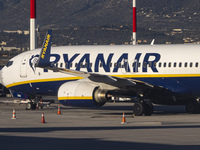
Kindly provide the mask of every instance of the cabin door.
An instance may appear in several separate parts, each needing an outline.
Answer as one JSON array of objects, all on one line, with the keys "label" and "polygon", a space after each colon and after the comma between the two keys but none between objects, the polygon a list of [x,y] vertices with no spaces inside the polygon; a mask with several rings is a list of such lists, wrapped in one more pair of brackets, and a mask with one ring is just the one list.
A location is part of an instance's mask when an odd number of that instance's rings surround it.
[{"label": "cabin door", "polygon": [[24,56],[21,62],[20,69],[20,77],[22,78],[26,78],[27,76],[27,69],[29,61],[29,59],[31,54],[29,53],[25,55]]}]

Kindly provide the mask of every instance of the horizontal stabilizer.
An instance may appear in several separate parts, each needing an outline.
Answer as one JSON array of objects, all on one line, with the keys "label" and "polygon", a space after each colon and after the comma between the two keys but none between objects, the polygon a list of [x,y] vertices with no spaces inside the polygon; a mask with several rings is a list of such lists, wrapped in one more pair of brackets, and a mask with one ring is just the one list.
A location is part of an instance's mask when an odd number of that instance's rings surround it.
[{"label": "horizontal stabilizer", "polygon": [[48,30],[48,31],[44,40],[42,48],[38,61],[36,65],[36,67],[46,67],[50,66],[50,58],[51,44],[52,34],[52,30]]}]

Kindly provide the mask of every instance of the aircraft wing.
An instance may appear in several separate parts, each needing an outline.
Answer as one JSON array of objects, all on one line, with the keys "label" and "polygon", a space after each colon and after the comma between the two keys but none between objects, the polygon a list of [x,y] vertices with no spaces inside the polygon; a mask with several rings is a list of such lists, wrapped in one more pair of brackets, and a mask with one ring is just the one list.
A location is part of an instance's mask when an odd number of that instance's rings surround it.
[{"label": "aircraft wing", "polygon": [[74,70],[70,69],[59,68],[54,66],[50,66],[48,67],[41,67],[43,68],[54,71],[55,72],[59,72],[76,76],[87,78],[91,81],[94,82],[103,83],[114,86],[120,88],[128,87],[130,89],[136,92],[143,90],[142,91],[149,89],[148,90],[154,88],[154,85],[148,84],[148,83],[133,79],[126,78],[122,78],[113,76],[105,75],[94,73],[87,72]]}]

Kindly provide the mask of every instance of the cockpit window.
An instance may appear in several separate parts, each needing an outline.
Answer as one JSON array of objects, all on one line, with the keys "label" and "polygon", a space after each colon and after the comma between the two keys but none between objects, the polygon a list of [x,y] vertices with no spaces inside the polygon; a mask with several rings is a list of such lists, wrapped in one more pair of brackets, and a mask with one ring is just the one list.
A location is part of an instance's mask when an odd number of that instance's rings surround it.
[{"label": "cockpit window", "polygon": [[6,66],[8,67],[12,65],[13,63],[13,61],[9,61]]}]

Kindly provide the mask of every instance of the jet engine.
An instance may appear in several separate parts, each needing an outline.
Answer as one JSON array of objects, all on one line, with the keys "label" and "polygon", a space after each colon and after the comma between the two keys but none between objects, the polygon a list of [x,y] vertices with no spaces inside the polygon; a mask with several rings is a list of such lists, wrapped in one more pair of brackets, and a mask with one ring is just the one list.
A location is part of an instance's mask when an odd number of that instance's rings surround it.
[{"label": "jet engine", "polygon": [[60,87],[58,91],[58,99],[63,105],[76,106],[90,107],[95,106],[103,106],[107,101],[111,99],[112,95],[111,95],[107,92],[109,91],[103,90],[97,85],[92,84],[90,83],[78,81],[72,81],[65,83],[62,85]]}]

